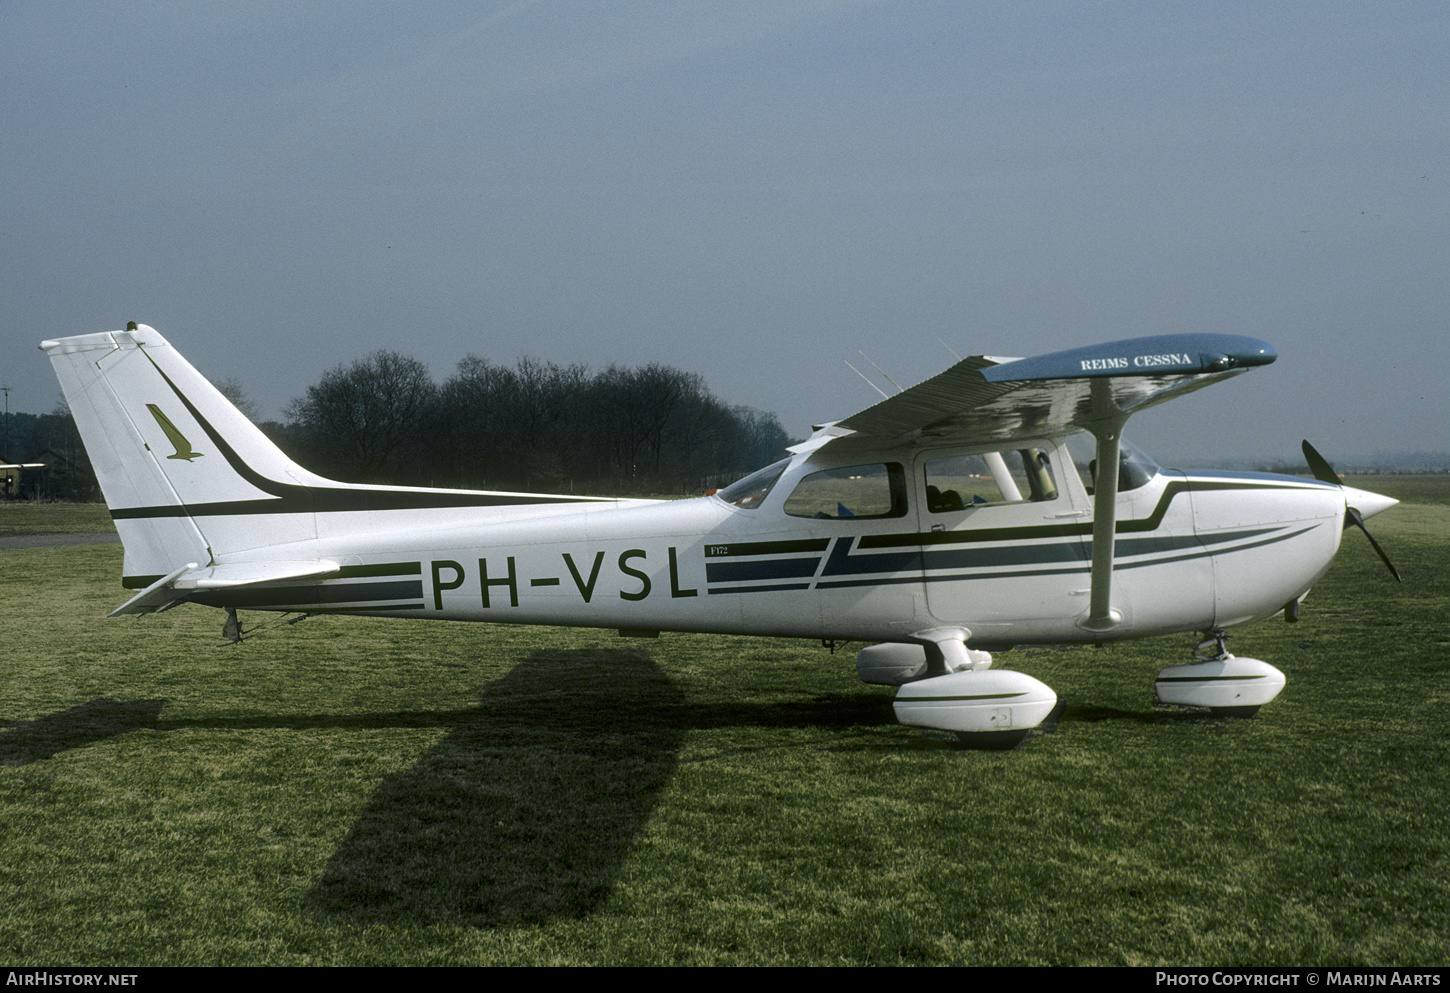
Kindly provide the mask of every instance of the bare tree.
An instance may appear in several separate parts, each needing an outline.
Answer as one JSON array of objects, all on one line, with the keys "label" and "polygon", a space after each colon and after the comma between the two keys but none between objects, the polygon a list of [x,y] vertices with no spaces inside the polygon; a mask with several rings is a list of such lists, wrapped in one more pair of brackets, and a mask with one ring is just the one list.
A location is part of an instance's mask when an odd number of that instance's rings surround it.
[{"label": "bare tree", "polygon": [[746,460],[751,465],[766,465],[786,455],[786,449],[792,442],[776,414],[745,406],[735,406],[730,409],[738,424],[738,434],[744,444]]},{"label": "bare tree", "polygon": [[472,354],[459,361],[457,374],[447,381],[440,390],[439,409],[440,438],[446,438],[451,458],[440,452],[442,462],[451,462],[459,485],[474,488],[500,488],[511,483],[521,455],[521,443],[514,417],[515,397],[518,391],[518,378],[513,371]]},{"label": "bare tree", "polygon": [[394,480],[425,470],[426,427],[433,415],[438,391],[426,367],[420,361],[384,349],[362,360],[331,370],[299,400],[289,405],[288,416],[301,424],[311,444],[314,459],[330,471],[362,481]]},{"label": "bare tree", "polygon": [[717,401],[699,375],[656,364],[632,369],[614,366],[594,375],[582,363],[565,366],[524,357],[511,369],[471,354],[458,363],[456,373],[438,389],[419,362],[390,352],[379,352],[361,361],[332,370],[286,411],[291,424],[266,426],[272,436],[300,439],[300,453],[318,470],[355,479],[524,490],[603,485],[655,492],[698,489],[706,479],[733,478],[775,459],[788,441],[775,416]]},{"label": "bare tree", "polygon": [[256,424],[259,420],[259,412],[256,406],[246,395],[242,386],[237,378],[232,377],[215,384],[218,391],[249,420]]}]

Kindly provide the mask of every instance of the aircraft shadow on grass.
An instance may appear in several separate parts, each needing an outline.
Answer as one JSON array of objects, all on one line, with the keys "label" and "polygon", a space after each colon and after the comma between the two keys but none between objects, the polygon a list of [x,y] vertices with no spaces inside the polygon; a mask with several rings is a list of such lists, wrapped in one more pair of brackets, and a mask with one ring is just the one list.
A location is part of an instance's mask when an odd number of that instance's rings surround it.
[{"label": "aircraft shadow on grass", "polygon": [[[781,727],[878,728],[889,720],[890,700],[856,693],[831,694],[781,703],[724,705],[689,701],[644,652],[625,649],[534,653],[489,687],[479,708],[455,715],[448,736],[406,772],[384,783],[338,848],[306,902],[314,912],[365,922],[448,923],[492,927],[588,917],[605,901],[677,766],[688,732],[723,727]],[[1153,721],[1157,715],[1118,713],[1112,717]],[[918,737],[920,747],[941,747],[941,743]],[[860,741],[830,748],[864,747]]]},{"label": "aircraft shadow on grass", "polygon": [[674,770],[687,727],[680,719],[681,693],[644,653],[632,650],[536,652],[486,688],[479,707],[458,715],[449,734],[410,769],[383,784],[328,863],[307,902],[315,912],[358,920],[498,926],[586,916],[603,901]]},{"label": "aircraft shadow on grass", "polygon": [[480,707],[452,715],[449,734],[410,769],[383,784],[328,863],[307,902],[312,912],[364,922],[448,923],[492,927],[588,917],[604,902],[676,769],[688,732],[720,727],[879,727],[890,718],[890,700],[856,693],[829,694],[781,703],[691,702],[642,650],[628,649],[534,652],[485,690]]},{"label": "aircraft shadow on grass", "polygon": [[[642,650],[628,649],[535,652],[485,689],[480,706],[460,711],[161,720],[165,700],[118,701],[101,698],[31,721],[0,728],[0,764],[25,765],[134,731],[205,727],[442,727],[449,733],[411,768],[383,783],[331,858],[306,901],[312,912],[362,921],[459,924],[488,927],[587,917],[604,902],[679,763],[684,739],[691,730],[726,727],[880,727],[889,717],[890,700],[857,693],[827,694],[786,703],[692,703]],[[1159,721],[1162,714],[1068,708],[1058,715],[1064,722],[1110,720]],[[929,738],[914,736],[917,747],[943,747]]]},{"label": "aircraft shadow on grass", "polygon": [[30,764],[139,730],[282,728],[442,728],[447,735],[409,770],[383,783],[331,858],[306,902],[316,912],[362,920],[461,923],[488,927],[586,916],[602,904],[678,763],[684,739],[691,730],[727,727],[877,727],[889,718],[889,700],[854,693],[829,694],[781,703],[690,702],[642,649],[539,651],[524,658],[503,678],[485,687],[479,706],[462,710],[165,719],[165,699],[122,701],[100,698],[28,722],[0,723],[0,765]]},{"label": "aircraft shadow on grass", "polygon": [[67,750],[82,748],[141,729],[158,727],[160,713],[166,701],[162,699],[127,701],[98,698],[32,721],[22,722],[0,722],[0,765],[23,765],[45,760]]}]

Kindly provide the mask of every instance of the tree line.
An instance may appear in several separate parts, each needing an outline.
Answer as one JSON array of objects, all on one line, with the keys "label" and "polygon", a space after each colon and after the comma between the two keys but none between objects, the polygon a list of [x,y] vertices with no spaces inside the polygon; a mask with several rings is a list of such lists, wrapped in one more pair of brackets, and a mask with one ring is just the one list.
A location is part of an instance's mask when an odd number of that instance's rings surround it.
[{"label": "tree line", "polygon": [[526,358],[509,367],[472,355],[459,362],[455,373],[440,385],[417,359],[385,350],[331,370],[286,409],[287,423],[262,425],[298,461],[321,474],[352,481],[505,490],[576,492],[696,492],[728,481],[782,456],[790,440],[774,414],[724,403],[713,395],[701,376],[655,363],[630,369],[615,365],[596,373],[581,364],[562,365]]},{"label": "tree line", "polygon": [[472,354],[459,362],[453,375],[439,385],[420,361],[385,349],[331,370],[286,409],[284,422],[261,425],[296,460],[321,474],[351,481],[504,490],[575,492],[694,492],[726,482],[782,456],[790,440],[775,415],[718,400],[700,375],[655,363],[633,368],[612,365],[597,373],[582,364],[563,365],[526,358],[509,367]]}]

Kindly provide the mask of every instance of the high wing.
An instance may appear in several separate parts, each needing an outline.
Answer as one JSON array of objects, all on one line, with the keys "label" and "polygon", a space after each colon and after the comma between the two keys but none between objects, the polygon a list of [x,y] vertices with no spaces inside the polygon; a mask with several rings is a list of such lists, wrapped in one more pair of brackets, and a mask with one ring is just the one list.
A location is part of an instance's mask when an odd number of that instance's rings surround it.
[{"label": "high wing", "polygon": [[1097,433],[1109,426],[1117,428],[1134,412],[1274,361],[1278,354],[1269,343],[1243,336],[1220,334],[1185,334],[1147,337],[1102,344],[1025,359],[996,359],[985,356],[968,357],[933,377],[850,417],[822,426],[810,439],[791,450],[799,454],[830,446],[833,451],[923,440],[990,442],[1087,430]]},{"label": "high wing", "polygon": [[[1145,337],[1091,346],[1031,358],[1004,360],[977,355],[963,360],[942,373],[850,417],[821,427],[809,440],[790,449],[797,454],[813,454],[829,447],[833,453],[924,441],[993,442],[1088,431],[1095,435],[1098,466],[1118,466],[1122,427],[1133,413],[1276,360],[1278,352],[1267,342],[1239,335],[1188,334]],[[1084,627],[1105,632],[1120,624],[1121,614],[1111,606],[1118,472],[1099,472],[1094,494],[1090,608]]]}]

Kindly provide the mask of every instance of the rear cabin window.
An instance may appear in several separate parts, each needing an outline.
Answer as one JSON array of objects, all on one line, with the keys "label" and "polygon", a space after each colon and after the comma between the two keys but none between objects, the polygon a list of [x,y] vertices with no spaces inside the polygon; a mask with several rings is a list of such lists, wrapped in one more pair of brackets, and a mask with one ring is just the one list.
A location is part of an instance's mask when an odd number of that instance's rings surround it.
[{"label": "rear cabin window", "polygon": [[1058,491],[1050,460],[1046,452],[1036,447],[995,452],[967,454],[926,461],[925,476],[928,510],[932,513],[947,513],[961,511],[975,506],[1056,500]]},{"label": "rear cabin window", "polygon": [[802,478],[785,502],[784,511],[791,516],[817,519],[888,518],[905,516],[907,508],[905,475],[901,465],[891,463],[863,465],[820,471]]},{"label": "rear cabin window", "polygon": [[769,493],[790,462],[787,458],[755,472],[716,492],[716,496],[732,506],[748,510],[756,509]]}]

